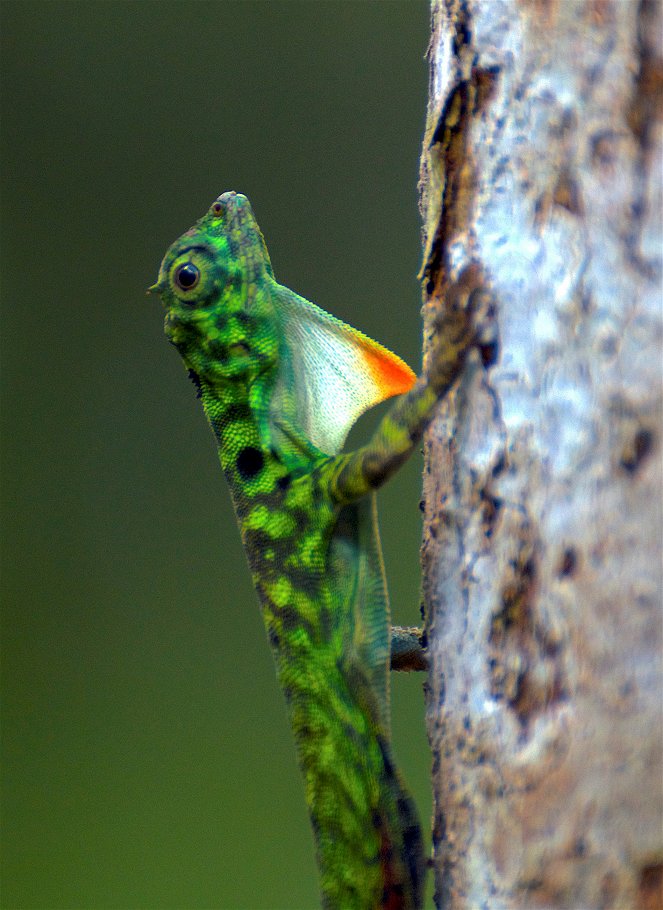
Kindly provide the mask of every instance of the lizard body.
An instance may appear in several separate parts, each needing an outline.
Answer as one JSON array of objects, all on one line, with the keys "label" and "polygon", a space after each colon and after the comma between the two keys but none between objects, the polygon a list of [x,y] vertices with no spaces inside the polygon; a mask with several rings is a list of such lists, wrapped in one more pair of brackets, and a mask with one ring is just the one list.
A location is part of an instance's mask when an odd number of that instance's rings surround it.
[{"label": "lizard body", "polygon": [[[417,444],[439,398],[444,395],[460,371],[470,341],[468,316],[456,313],[445,328],[445,339],[427,377],[418,379],[398,357],[276,282],[263,238],[246,197],[229,191],[218,198],[206,214],[166,252],[155,287],[167,309],[165,333],[178,349],[196,385],[217,443],[290,716],[315,839],[325,910],[415,910],[421,906],[424,871],[421,835],[414,806],[392,761],[388,705],[390,652],[389,608],[377,528],[374,491],[399,467]],[[400,394],[368,444],[353,452],[338,454],[351,424],[373,403]]]}]

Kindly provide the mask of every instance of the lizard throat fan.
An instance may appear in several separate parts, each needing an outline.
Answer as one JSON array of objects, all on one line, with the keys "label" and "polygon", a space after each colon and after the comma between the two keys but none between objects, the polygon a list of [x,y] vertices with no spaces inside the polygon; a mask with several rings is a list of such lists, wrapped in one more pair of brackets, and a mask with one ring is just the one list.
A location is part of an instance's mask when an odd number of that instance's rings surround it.
[{"label": "lizard throat fan", "polygon": [[409,390],[415,382],[415,374],[401,359],[378,343],[287,289],[280,287],[276,308],[281,327],[283,343],[287,350],[281,358],[273,399],[273,412],[280,417],[289,410],[286,403],[289,398],[299,426],[315,447],[327,454],[335,454],[340,450],[351,427],[362,413],[379,402]]}]

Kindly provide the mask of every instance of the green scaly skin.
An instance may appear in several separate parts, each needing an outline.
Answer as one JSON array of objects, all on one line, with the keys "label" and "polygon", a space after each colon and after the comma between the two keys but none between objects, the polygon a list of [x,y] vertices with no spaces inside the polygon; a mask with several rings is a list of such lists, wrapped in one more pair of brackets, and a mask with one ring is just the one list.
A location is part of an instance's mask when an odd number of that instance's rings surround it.
[{"label": "green scaly skin", "polygon": [[298,297],[275,281],[265,243],[246,197],[230,192],[219,196],[206,215],[168,249],[155,287],[167,309],[165,332],[179,351],[196,385],[218,444],[220,460],[228,482],[293,729],[317,848],[323,907],[333,910],[414,910],[422,905],[424,866],[421,835],[415,809],[391,757],[388,714],[389,614],[374,506],[374,491],[408,458],[431,419],[435,405],[457,378],[471,342],[470,317],[462,309],[448,315],[429,374],[396,400],[368,445],[350,453],[329,455],[316,448],[297,425],[297,410],[282,390],[276,400],[276,376],[287,353],[279,328],[277,309]]}]

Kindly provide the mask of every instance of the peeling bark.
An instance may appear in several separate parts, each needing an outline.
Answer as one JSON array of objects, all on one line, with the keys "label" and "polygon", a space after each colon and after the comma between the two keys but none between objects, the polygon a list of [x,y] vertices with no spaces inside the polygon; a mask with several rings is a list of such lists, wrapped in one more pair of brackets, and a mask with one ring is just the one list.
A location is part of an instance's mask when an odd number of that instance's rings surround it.
[{"label": "peeling bark", "polygon": [[424,226],[424,315],[430,328],[440,307],[456,295],[483,294],[491,299],[498,328],[498,345],[473,357],[462,384],[427,435],[425,489],[424,583],[431,668],[428,689],[428,731],[434,755],[436,904],[440,908],[570,908],[576,910],[663,908],[663,674],[661,601],[663,345],[661,272],[663,26],[660,3],[622,0],[490,0],[434,0],[430,94],[421,173],[421,203]]}]

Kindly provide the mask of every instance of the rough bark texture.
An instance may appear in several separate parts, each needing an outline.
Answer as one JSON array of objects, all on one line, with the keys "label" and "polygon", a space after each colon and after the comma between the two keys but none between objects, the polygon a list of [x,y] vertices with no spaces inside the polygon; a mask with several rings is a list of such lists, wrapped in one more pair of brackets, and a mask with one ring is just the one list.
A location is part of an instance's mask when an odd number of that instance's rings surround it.
[{"label": "rough bark texture", "polygon": [[504,0],[437,0],[433,5],[430,99],[421,180],[425,251],[423,272],[428,326],[445,300],[474,293],[492,296],[499,343],[482,351],[427,437],[426,532],[423,552],[431,665],[427,725],[434,754],[436,902],[440,908],[611,908],[649,910],[663,906],[663,708],[661,584],[662,491],[661,94],[661,6],[633,0]]}]

